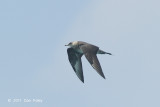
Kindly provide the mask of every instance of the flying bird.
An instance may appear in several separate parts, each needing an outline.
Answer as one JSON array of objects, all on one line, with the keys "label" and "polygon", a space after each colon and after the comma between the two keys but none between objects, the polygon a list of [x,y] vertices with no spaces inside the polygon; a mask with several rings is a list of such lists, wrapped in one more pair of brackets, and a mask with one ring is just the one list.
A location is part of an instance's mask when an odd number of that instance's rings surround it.
[{"label": "flying bird", "polygon": [[105,77],[102,71],[102,69],[98,59],[96,55],[97,54],[107,54],[112,55],[112,54],[99,49],[100,48],[96,46],[82,41],[73,41],[75,42],[71,42],[67,45],[64,46],[69,46],[68,50],[67,48],[68,58],[70,63],[73,69],[80,80],[84,83],[84,79],[82,65],[81,59],[82,55],[84,55],[91,65],[97,72],[100,75],[105,79]]}]

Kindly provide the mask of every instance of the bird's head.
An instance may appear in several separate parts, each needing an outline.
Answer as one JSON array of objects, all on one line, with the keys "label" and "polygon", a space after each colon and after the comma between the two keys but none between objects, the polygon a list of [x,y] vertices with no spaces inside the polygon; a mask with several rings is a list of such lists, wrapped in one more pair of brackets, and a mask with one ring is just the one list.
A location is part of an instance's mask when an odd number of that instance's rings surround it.
[{"label": "bird's head", "polygon": [[77,43],[79,42],[75,41],[73,42],[68,43],[70,44],[65,45],[65,46],[74,47],[79,44]]}]

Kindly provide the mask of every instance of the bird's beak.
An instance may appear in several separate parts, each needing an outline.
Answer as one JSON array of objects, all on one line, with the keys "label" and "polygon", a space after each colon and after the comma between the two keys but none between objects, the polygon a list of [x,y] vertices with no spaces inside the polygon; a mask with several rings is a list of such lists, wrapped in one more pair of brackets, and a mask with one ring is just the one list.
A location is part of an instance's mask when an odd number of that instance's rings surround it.
[{"label": "bird's beak", "polygon": [[70,45],[66,45],[64,46],[68,46]]}]

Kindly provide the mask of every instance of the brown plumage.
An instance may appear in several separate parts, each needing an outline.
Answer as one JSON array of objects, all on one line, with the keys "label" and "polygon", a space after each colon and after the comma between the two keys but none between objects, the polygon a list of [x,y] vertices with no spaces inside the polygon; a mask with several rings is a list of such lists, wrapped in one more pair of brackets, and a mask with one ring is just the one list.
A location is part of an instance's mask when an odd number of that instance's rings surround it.
[{"label": "brown plumage", "polygon": [[105,77],[102,70],[101,66],[97,57],[96,54],[107,54],[111,55],[111,53],[108,53],[103,51],[99,49],[99,47],[93,45],[85,42],[79,41],[73,41],[75,42],[71,42],[67,45],[64,46],[69,46],[71,47],[67,49],[68,57],[70,64],[71,62],[72,67],[74,70],[79,79],[83,82],[84,82],[83,72],[81,58],[83,54],[84,54],[86,58],[94,69],[96,70],[99,75],[101,75],[105,80]]}]

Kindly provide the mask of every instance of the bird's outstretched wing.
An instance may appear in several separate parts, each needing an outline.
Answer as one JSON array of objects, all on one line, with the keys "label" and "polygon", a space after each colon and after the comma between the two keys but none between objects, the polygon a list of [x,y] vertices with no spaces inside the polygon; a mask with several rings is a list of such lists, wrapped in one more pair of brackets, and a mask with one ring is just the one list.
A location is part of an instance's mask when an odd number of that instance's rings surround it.
[{"label": "bird's outstretched wing", "polygon": [[87,44],[88,45],[83,44],[85,45],[81,45],[80,47],[84,54],[86,58],[94,69],[96,70],[98,74],[100,74],[105,80],[105,77],[102,71],[102,69],[98,59],[96,55],[98,50],[99,50],[99,48],[93,45]]},{"label": "bird's outstretched wing", "polygon": [[71,63],[71,65],[79,79],[84,83],[83,71],[82,66],[81,58],[83,54],[81,54],[77,52],[72,48],[68,48],[67,50],[69,62]]}]

